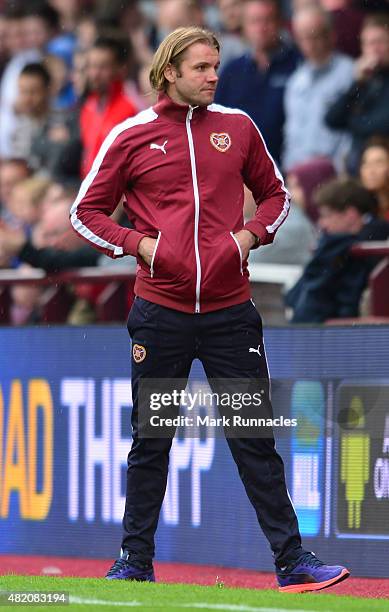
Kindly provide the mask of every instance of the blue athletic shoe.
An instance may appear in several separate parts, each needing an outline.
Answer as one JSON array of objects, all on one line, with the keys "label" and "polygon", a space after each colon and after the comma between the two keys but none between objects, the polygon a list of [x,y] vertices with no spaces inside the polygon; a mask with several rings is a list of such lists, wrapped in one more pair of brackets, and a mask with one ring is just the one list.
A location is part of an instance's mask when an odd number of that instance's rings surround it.
[{"label": "blue athletic shoe", "polygon": [[346,579],[351,574],[344,566],[333,566],[327,565],[322,562],[312,553],[306,552],[295,562],[289,565],[276,570],[279,587],[279,591],[286,592],[298,593],[318,590],[332,586]]},{"label": "blue athletic shoe", "polygon": [[155,577],[152,563],[141,563],[137,561],[130,562],[130,553],[127,551],[123,551],[120,557],[114,563],[106,575],[105,578],[109,580],[113,580],[117,579],[124,580],[155,582]]}]

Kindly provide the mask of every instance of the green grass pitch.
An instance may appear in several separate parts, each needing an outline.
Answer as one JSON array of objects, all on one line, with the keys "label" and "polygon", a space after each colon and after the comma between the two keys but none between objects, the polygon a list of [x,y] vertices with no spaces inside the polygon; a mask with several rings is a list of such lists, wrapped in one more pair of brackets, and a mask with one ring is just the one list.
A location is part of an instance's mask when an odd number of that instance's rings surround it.
[{"label": "green grass pitch", "polygon": [[70,604],[58,606],[48,605],[42,606],[38,605],[2,604],[0,609],[15,610],[20,609],[47,612],[51,609],[57,612],[91,610],[105,612],[124,610],[142,610],[162,612],[181,612],[190,610],[238,612],[287,612],[291,611],[312,612],[389,612],[389,600],[381,599],[363,599],[324,593],[285,594],[270,590],[259,590],[225,587],[221,584],[209,587],[184,584],[163,584],[137,583],[125,581],[108,581],[101,579],[45,577],[7,575],[0,577],[0,592],[21,591],[25,592],[36,591],[64,591],[70,594]]}]

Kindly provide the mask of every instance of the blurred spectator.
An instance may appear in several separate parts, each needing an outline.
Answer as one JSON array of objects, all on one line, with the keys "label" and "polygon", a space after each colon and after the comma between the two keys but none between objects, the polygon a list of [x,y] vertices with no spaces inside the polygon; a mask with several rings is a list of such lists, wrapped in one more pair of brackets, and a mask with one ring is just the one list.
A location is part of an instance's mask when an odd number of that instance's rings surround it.
[{"label": "blurred spectator", "polygon": [[68,216],[70,206],[75,196],[75,189],[69,189],[41,178],[34,177],[21,182],[14,188],[10,200],[8,223],[0,226],[0,256],[14,257],[35,267],[42,267],[48,271],[67,268],[71,262],[75,268],[79,265],[74,257],[68,260],[66,254],[82,248],[80,261],[91,261],[87,258],[83,260],[83,243],[69,228]]},{"label": "blurred spectator", "polygon": [[93,15],[83,15],[78,22],[76,30],[77,45],[77,49],[82,51],[86,51],[90,49],[97,38],[98,34],[98,30],[96,20]]},{"label": "blurred spectator", "polygon": [[[65,189],[58,184],[51,184],[46,190],[43,198],[41,193],[38,213],[34,218],[38,221],[29,236],[23,228],[7,226],[0,227],[0,257],[17,257],[19,261],[26,263],[34,267],[42,268],[48,272],[55,272],[74,267],[87,266],[95,266],[101,254],[90,247],[83,244],[79,238],[69,228],[68,218],[69,208],[75,196],[74,190]],[[25,195],[25,184],[24,191],[21,196]]]},{"label": "blurred spectator", "polygon": [[[11,303],[9,315],[11,325],[19,326],[20,325],[37,324],[41,319],[40,307],[39,309],[41,296],[43,292],[42,288],[38,286],[26,285],[20,285],[16,284],[11,287],[10,291]],[[31,268],[25,264],[20,267],[20,271],[27,271]]]},{"label": "blurred spectator", "polygon": [[18,92],[18,81],[20,73],[24,66],[30,63],[39,61],[42,55],[40,50],[27,47],[27,40],[24,33],[25,23],[24,19],[25,15],[23,11],[17,7],[13,9],[9,9],[5,12],[6,30],[6,41],[7,51],[10,58],[3,72],[0,87],[0,158],[12,157],[10,145],[10,135],[14,129],[15,119],[14,106]]},{"label": "blurred spectator", "polygon": [[136,114],[137,110],[133,102],[126,94],[124,80],[126,76],[129,51],[129,46],[114,38],[106,38],[100,37],[88,52],[87,61],[87,84],[90,92],[81,108],[80,121],[81,140],[83,148],[82,169],[82,178],[88,173],[104,139],[115,125]]},{"label": "blurred spectator", "polygon": [[48,187],[43,199],[41,207],[43,216],[46,215],[46,212],[55,208],[59,205],[66,203],[73,200],[78,191],[77,187],[67,186],[63,183],[57,182],[51,182]]},{"label": "blurred spectator", "polygon": [[[74,196],[74,192],[57,191],[57,199],[52,198],[51,205],[44,207],[43,203],[50,189],[55,193],[53,188],[47,180],[34,177],[19,184],[12,190],[10,211],[13,216],[10,226],[0,227],[0,259],[8,259],[9,264],[19,265],[19,271],[29,270],[29,266],[24,263],[20,265],[21,261],[28,262],[33,265],[46,264],[46,269],[53,271],[58,260],[56,251],[47,247],[55,245],[67,233],[67,245],[69,249],[74,248],[74,242],[80,247],[80,241],[73,238],[69,233],[68,214],[69,206]],[[40,305],[43,292],[41,288],[14,284],[11,289],[10,323],[15,325],[38,323],[41,319]],[[41,248],[34,247],[32,241],[37,243]],[[65,259],[68,254],[64,253]]]},{"label": "blurred spectator", "polygon": [[324,121],[325,113],[335,100],[350,87],[353,79],[353,63],[350,58],[334,52],[334,36],[329,16],[322,9],[311,7],[297,12],[293,17],[293,29],[297,43],[306,61],[294,72],[287,84],[285,92],[285,132],[283,159],[283,168],[287,171],[292,166],[319,156],[330,158],[340,171],[343,167],[345,158],[349,148],[349,138],[346,133],[329,129]]},{"label": "blurred spectator", "polygon": [[324,9],[330,13],[332,19],[335,36],[335,46],[338,51],[355,58],[360,55],[360,34],[364,18],[364,14],[362,10],[358,8],[353,0],[321,0],[321,4]]},{"label": "blurred spectator", "polygon": [[158,47],[161,41],[171,32],[180,27],[196,25],[200,26],[204,25],[204,18],[199,0],[156,0],[157,13],[156,18],[155,28],[151,36],[151,42],[154,49]]},{"label": "blurred spectator", "polygon": [[2,216],[2,210],[7,208],[13,188],[20,182],[28,177],[30,173],[30,170],[26,161],[22,159],[11,159],[0,161],[0,220]]},{"label": "blurred spectator", "polygon": [[218,10],[219,8],[220,19],[222,26],[222,31],[239,36],[241,35],[242,31],[242,2],[239,0],[217,0]]},{"label": "blurred spectator", "polygon": [[47,119],[49,111],[50,99],[50,77],[48,71],[41,63],[27,64],[22,70],[19,77],[19,87],[18,96],[15,103],[15,120],[13,129],[10,135],[10,156],[15,158],[30,159],[33,140],[37,135]]},{"label": "blurred spectator", "polygon": [[81,145],[78,122],[78,113],[70,114],[66,117],[58,117],[55,115],[50,115],[47,121],[37,135],[33,143],[31,161],[35,168],[51,178],[51,179],[71,186],[80,184]]},{"label": "blurred spectator", "polygon": [[380,217],[389,221],[389,139],[381,138],[377,137],[372,139],[367,145],[362,156],[360,168],[360,178],[363,186],[374,194],[377,198],[379,207],[378,212]]},{"label": "blurred spectator", "polygon": [[42,170],[49,174],[54,181],[64,182],[73,185],[79,183],[81,160],[81,146],[79,119],[80,109],[85,99],[87,87],[87,77],[86,73],[87,53],[82,50],[76,50],[73,57],[73,68],[70,74],[74,96],[76,101],[73,107],[69,109],[62,109],[53,110],[33,143],[32,152],[33,160],[36,169]]},{"label": "blurred spectator", "polygon": [[75,31],[78,21],[83,2],[80,0],[50,0],[50,4],[57,12],[59,16],[60,30],[63,32],[68,32],[72,33]]},{"label": "blurred spectator", "polygon": [[53,111],[66,111],[72,109],[76,102],[76,96],[71,79],[70,65],[67,65],[61,56],[54,54],[47,54],[44,60],[44,64],[50,74],[51,84],[51,107]]},{"label": "blurred spectator", "polygon": [[149,68],[152,62],[153,51],[150,45],[148,28],[145,22],[140,21],[140,23],[130,29],[128,33],[135,55],[134,58],[141,70],[146,67]]},{"label": "blurred spectator", "polygon": [[303,202],[305,211],[308,217],[315,223],[318,218],[318,208],[314,201],[314,194],[316,190],[330,180],[336,178],[336,171],[331,161],[326,158],[316,158],[306,162],[293,166],[288,171],[287,176],[290,184],[292,182],[295,191],[298,186],[298,201]]},{"label": "blurred spectator", "polygon": [[286,185],[291,197],[291,204],[287,222],[280,227],[274,242],[270,245],[266,245],[250,252],[249,263],[270,263],[304,265],[309,261],[317,241],[317,231],[314,225],[307,215],[305,211],[306,202],[303,189],[298,180],[297,176],[293,174],[288,174],[286,178]]},{"label": "blurred spectator", "polygon": [[243,33],[252,50],[243,56],[230,62],[221,73],[216,94],[215,102],[231,107],[239,108],[247,112],[261,130],[270,153],[278,162],[280,161],[283,133],[284,115],[283,100],[286,83],[289,77],[296,68],[299,55],[294,46],[281,40],[282,22],[279,6],[277,0],[245,0],[243,7]]},{"label": "blurred spectator", "polygon": [[293,309],[292,323],[319,323],[331,318],[354,317],[358,316],[360,298],[367,283],[369,274],[376,262],[375,258],[361,259],[353,258],[350,253],[350,249],[355,242],[370,240],[386,240],[389,236],[389,223],[376,217],[377,203],[373,195],[353,179],[335,179],[322,187],[316,194],[316,200],[319,207],[319,224],[323,233],[312,259],[307,265],[301,278],[286,296],[286,304]]},{"label": "blurred spectator", "polygon": [[11,192],[4,217],[5,221],[12,227],[19,228],[24,228],[27,232],[31,230],[36,223],[40,220],[41,214],[41,206],[43,198],[50,184],[48,180],[42,177],[33,176],[15,184]]},{"label": "blurred spectator", "polygon": [[247,50],[247,44],[243,41],[241,36],[242,30],[242,24],[243,8],[241,0],[218,0],[217,3],[219,9],[220,21],[220,32],[217,36],[221,46],[220,61],[221,59],[220,71],[231,61],[236,58],[241,57]]},{"label": "blurred spectator", "polygon": [[45,52],[48,44],[58,33],[60,24],[59,21],[59,15],[57,11],[43,0],[30,0],[25,3],[24,14],[24,26],[23,30],[26,47],[30,49],[37,49]]},{"label": "blurred spectator", "polygon": [[[86,54],[82,51],[77,51],[74,56],[74,68],[71,73],[72,83],[71,92],[64,107],[58,101],[63,95],[57,96],[57,107],[53,105],[49,114],[32,142],[31,157],[31,163],[35,169],[46,173],[55,181],[65,182],[74,184],[79,183],[81,159],[81,146],[79,122],[80,107],[84,98],[86,87],[85,67],[86,63]],[[49,65],[55,73],[57,82],[51,85],[51,92],[55,96],[61,84],[61,76],[58,71],[54,69],[58,59],[53,56],[46,56],[45,65]],[[73,106],[66,108],[70,103],[73,98]],[[67,92],[61,90],[66,98]]]},{"label": "blurred spectator", "polygon": [[27,263],[33,267],[44,269],[46,272],[53,273],[72,268],[95,266],[100,256],[96,250],[86,245],[70,250],[59,249],[51,247],[36,247],[21,229],[0,228],[0,257],[17,257],[19,261]]},{"label": "blurred spectator", "polygon": [[[35,225],[29,230],[14,225],[0,226],[0,262],[7,262],[10,266],[10,260],[26,263],[34,267],[41,268],[50,273],[57,272],[72,268],[112,264],[112,260],[84,243],[71,229],[69,223],[69,209],[76,195],[74,190],[52,182],[41,199]],[[40,318],[40,291],[31,293],[29,287],[16,287],[12,292],[13,304],[11,310],[11,318],[14,325],[29,322],[38,322]],[[95,286],[78,284],[73,291],[76,301],[69,316],[69,323],[74,324],[93,322],[95,318],[93,310],[95,301],[106,286],[101,283]],[[124,264],[135,273],[136,260],[132,258]],[[122,208],[118,207],[114,214],[119,219]]]},{"label": "blurred spectator", "polygon": [[73,237],[68,223],[69,209],[74,198],[75,194],[73,189],[66,189],[62,186],[57,184],[52,184],[41,202],[41,212],[39,221],[36,225],[31,235],[33,244],[38,248],[49,247],[62,250],[71,251],[78,248],[84,244],[77,236]]},{"label": "blurred spectator", "polygon": [[346,163],[351,174],[357,174],[362,150],[369,137],[376,135],[389,135],[389,114],[388,110],[389,90],[389,15],[376,15],[365,18],[361,36],[362,54],[356,64],[355,81],[344,95],[338,99],[329,110],[326,116],[326,120],[329,127],[340,130],[348,130],[352,137],[352,146]]},{"label": "blurred spectator", "polygon": [[83,50],[79,49],[75,51],[73,58],[73,65],[72,69],[71,76],[73,87],[77,100],[80,101],[85,96],[87,87],[86,67],[87,65],[87,53]]},{"label": "blurred spectator", "polygon": [[76,38],[73,32],[61,31],[60,14],[53,6],[42,0],[34,0],[29,2],[25,12],[24,26],[27,45],[31,48],[41,49],[48,58],[47,63],[48,70],[52,67],[51,75],[53,83],[55,83],[55,94],[53,98],[53,108],[70,107],[75,102],[69,78],[69,73],[72,63],[72,58],[76,43]]}]

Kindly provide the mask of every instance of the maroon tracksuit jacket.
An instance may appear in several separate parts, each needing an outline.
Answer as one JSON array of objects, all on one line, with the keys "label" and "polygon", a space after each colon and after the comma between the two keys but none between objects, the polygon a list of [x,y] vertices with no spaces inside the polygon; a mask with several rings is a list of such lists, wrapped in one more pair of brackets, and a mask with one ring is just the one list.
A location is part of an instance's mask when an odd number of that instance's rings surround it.
[{"label": "maroon tracksuit jacket", "polygon": [[[138,263],[135,294],[164,306],[189,313],[208,312],[243,302],[250,298],[247,261],[242,261],[242,253],[234,234],[244,227],[260,238],[261,245],[271,243],[277,230],[288,214],[289,199],[281,176],[268,152],[258,129],[250,118],[242,111],[213,104],[207,107],[191,107],[178,105],[163,93],[156,105],[117,125],[106,138],[89,173],[84,180],[71,210],[71,221],[74,228],[81,236],[102,252],[114,258],[129,254],[137,257]],[[119,227],[110,217],[124,192],[126,200],[125,209],[134,229]],[[138,243],[145,236],[155,237],[157,241],[150,267],[137,254]],[[257,204],[256,216],[244,225],[243,212],[244,195],[243,182],[251,190]]]}]

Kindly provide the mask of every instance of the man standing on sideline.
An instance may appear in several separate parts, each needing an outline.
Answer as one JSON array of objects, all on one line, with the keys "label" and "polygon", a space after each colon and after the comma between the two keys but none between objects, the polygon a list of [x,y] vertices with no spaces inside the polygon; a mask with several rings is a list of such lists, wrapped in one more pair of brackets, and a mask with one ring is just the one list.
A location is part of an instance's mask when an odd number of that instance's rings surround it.
[{"label": "man standing on sideline", "polygon": [[[103,144],[71,210],[71,221],[75,230],[85,239],[111,257],[137,256],[138,267],[135,289],[136,297],[128,319],[128,327],[132,339],[133,443],[128,458],[126,505],[123,521],[122,551],[106,578],[153,581],[154,536],[166,487],[171,438],[144,438],[139,435],[139,387],[148,379],[187,380],[193,359],[202,361],[208,379],[245,379],[258,386],[269,380],[263,343],[261,319],[250,297],[247,264],[249,249],[272,242],[275,232],[288,215],[289,201],[281,176],[268,153],[259,130],[245,113],[213,104],[218,77],[219,44],[213,34],[199,27],[177,29],[162,42],[154,57],[150,75],[151,84],[159,93],[158,104],[115,127]],[[228,443],[247,493],[273,552],[279,584],[282,590],[298,592],[323,588],[346,578],[350,573],[342,566],[327,566],[302,548],[297,519],[286,488],[283,463],[275,448],[274,438],[271,431],[266,438],[228,438]],[[243,188],[244,182],[253,193],[258,208],[254,218],[243,225]],[[134,229],[120,228],[110,217],[124,192],[126,200],[125,207]]]}]

